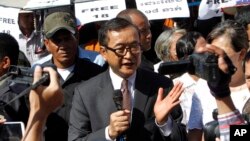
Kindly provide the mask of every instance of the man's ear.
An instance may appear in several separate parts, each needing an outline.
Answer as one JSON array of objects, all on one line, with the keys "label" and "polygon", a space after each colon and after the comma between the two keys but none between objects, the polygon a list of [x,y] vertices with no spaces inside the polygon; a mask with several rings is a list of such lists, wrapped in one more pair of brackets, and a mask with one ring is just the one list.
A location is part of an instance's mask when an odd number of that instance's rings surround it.
[{"label": "man's ear", "polygon": [[2,68],[6,70],[10,67],[11,63],[10,58],[7,56],[5,56],[2,60]]},{"label": "man's ear", "polygon": [[44,38],[46,39],[44,39],[44,44],[46,48],[48,51],[49,52],[51,52],[49,46],[49,39]]},{"label": "man's ear", "polygon": [[241,51],[239,56],[241,57],[239,58],[241,62],[243,59],[244,59],[247,52],[247,50],[243,48]]},{"label": "man's ear", "polygon": [[107,50],[104,46],[100,46],[100,50],[99,53],[101,54],[105,61],[107,61]]}]

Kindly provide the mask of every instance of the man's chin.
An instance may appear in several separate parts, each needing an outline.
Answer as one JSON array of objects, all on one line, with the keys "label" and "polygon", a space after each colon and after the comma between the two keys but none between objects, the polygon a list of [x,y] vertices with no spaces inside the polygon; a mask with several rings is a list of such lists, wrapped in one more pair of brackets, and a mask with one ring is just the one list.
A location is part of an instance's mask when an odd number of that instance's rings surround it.
[{"label": "man's chin", "polygon": [[136,68],[124,68],[122,71],[122,75],[123,73],[124,77],[128,77],[132,75],[136,70]]}]

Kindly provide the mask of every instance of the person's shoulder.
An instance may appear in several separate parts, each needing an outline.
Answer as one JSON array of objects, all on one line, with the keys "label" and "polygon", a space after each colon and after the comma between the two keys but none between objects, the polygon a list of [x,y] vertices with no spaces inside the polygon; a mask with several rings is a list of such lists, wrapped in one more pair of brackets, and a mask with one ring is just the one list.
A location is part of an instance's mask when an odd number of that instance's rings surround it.
[{"label": "person's shoulder", "polygon": [[101,69],[101,66],[98,65],[92,62],[88,59],[86,58],[78,58],[76,64],[77,65],[82,68],[87,69]]},{"label": "person's shoulder", "polygon": [[103,85],[104,81],[103,81],[107,74],[106,75],[106,71],[101,73],[100,73],[93,77],[92,77],[89,79],[85,81],[81,81],[77,86],[78,89],[84,89],[86,88],[91,89],[93,87],[97,88],[99,86]]}]

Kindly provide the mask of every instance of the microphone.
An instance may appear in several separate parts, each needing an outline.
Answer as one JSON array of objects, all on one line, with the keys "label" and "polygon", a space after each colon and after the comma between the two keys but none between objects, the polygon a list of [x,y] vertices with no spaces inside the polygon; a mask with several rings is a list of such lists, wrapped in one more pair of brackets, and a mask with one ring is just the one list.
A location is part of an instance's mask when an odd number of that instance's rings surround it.
[{"label": "microphone", "polygon": [[113,95],[113,99],[115,103],[117,110],[122,110],[122,103],[123,97],[122,93],[120,89],[116,89],[118,90],[114,90]]},{"label": "microphone", "polygon": [[[116,89],[118,90],[114,90],[113,95],[113,99],[115,103],[117,110],[122,110],[122,103],[123,97],[122,93],[120,89]],[[127,140],[127,136],[126,133],[127,132],[123,133],[118,137],[118,141],[126,141]]]}]

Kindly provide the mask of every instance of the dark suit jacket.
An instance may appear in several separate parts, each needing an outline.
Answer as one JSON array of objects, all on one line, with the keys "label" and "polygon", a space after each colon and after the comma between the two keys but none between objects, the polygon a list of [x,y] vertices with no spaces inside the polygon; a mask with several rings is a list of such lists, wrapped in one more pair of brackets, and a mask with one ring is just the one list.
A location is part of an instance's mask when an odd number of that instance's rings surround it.
[{"label": "dark suit jacket", "polygon": [[[114,90],[111,81],[108,69],[107,71],[77,86],[75,90],[75,94],[73,99],[73,103],[70,115],[69,135],[68,136],[69,141],[78,140],[101,141],[105,140],[105,129],[109,124],[110,114],[117,111],[115,104],[113,100],[113,94]],[[158,74],[148,71],[141,69],[137,69],[137,75],[135,81],[135,89],[133,113],[132,118],[132,122],[130,128],[127,133],[128,141],[132,140],[143,141],[162,141],[163,137],[160,132],[154,121],[153,107],[156,100],[158,89],[160,87],[166,88],[167,92],[169,91],[173,84],[171,80]]]},{"label": "dark suit jacket", "polygon": [[[73,70],[65,81],[61,78],[60,79],[60,83],[63,89],[64,97],[64,102],[62,106],[57,110],[49,115],[48,119],[47,120],[45,134],[45,140],[48,141],[57,141],[55,140],[62,141],[67,141],[68,125],[70,111],[74,92],[75,86],[79,84],[79,82],[87,80],[92,77],[97,75],[98,74],[102,71],[101,67],[93,63],[86,59],[82,59],[78,58],[76,62],[74,70]],[[44,62],[43,66],[50,66],[52,63],[52,61],[49,61],[45,63]]]},{"label": "dark suit jacket", "polygon": [[150,71],[154,72],[154,64],[150,61],[142,54],[141,57],[141,61],[140,68]]}]

